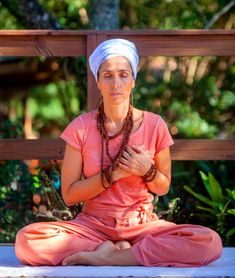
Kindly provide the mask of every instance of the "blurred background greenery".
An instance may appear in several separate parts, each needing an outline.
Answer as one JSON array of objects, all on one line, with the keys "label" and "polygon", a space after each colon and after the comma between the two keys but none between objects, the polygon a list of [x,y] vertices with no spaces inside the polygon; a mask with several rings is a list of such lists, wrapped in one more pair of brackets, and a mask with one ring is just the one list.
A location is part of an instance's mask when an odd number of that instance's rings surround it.
[{"label": "blurred background greenery", "polygon": [[[159,114],[165,119],[174,138],[234,139],[235,129],[235,57],[158,57],[141,57],[140,68],[134,94],[134,105],[141,109],[152,111]],[[157,1],[141,0],[133,1],[123,0],[119,1],[53,0],[0,0],[0,29],[68,29],[72,30],[95,29],[233,29],[235,25],[235,1],[219,0],[161,0]],[[57,138],[66,125],[76,116],[86,111],[86,58],[55,58],[38,57],[34,58],[0,57],[0,138],[40,138],[44,137]],[[235,246],[234,232],[230,232],[234,227],[235,214],[226,212],[235,208],[235,200],[228,194],[225,188],[235,192],[234,161],[173,161],[171,190],[167,196],[157,199],[156,208],[164,218],[179,223],[194,223],[210,226],[221,234],[225,245]],[[47,191],[53,190],[60,193],[60,187],[55,185],[59,175],[50,162],[42,162],[38,165],[27,161],[0,161],[0,242],[13,242],[18,229],[28,223],[38,220],[35,216],[45,214],[47,219],[54,219],[50,214],[46,214],[49,210]],[[199,200],[183,188],[187,185],[194,191],[209,197],[200,175],[199,171],[212,174],[221,186],[226,202],[221,205],[221,210],[208,211],[203,214],[199,207]],[[37,168],[43,168],[53,183],[46,189],[41,180],[45,181]],[[224,217],[218,218],[221,212]]]}]

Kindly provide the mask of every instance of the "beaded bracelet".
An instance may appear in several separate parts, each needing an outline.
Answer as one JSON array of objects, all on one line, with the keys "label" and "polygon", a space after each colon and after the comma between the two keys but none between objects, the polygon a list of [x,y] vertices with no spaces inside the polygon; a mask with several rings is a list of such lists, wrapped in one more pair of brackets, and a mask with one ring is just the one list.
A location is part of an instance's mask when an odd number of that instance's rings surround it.
[{"label": "beaded bracelet", "polygon": [[157,170],[154,164],[151,164],[151,165],[147,173],[143,176],[143,180],[146,182],[150,182],[153,181],[156,176],[157,172]]}]

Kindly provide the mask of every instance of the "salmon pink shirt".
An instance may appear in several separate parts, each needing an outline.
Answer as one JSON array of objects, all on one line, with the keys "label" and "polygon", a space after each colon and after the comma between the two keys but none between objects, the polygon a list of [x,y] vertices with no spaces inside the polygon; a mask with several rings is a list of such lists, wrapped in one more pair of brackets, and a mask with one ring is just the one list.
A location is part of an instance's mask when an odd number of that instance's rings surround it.
[{"label": "salmon pink shirt", "polygon": [[[153,194],[149,191],[141,176],[132,175],[131,176],[117,180],[114,185],[97,196],[85,202],[83,212],[91,214],[111,216],[120,219],[129,218],[129,212],[148,212],[152,214],[153,207],[152,203],[154,198]],[[83,162],[83,175],[87,178],[101,172],[101,137],[96,125],[96,116],[97,110],[83,114],[74,119],[65,129],[60,137],[82,154]],[[132,145],[139,146],[144,145],[145,150],[149,150],[150,157],[153,158],[163,149],[174,144],[166,124],[160,116],[150,112],[143,111],[143,120],[139,128],[135,131],[131,133],[128,145],[131,147]],[[115,157],[122,144],[123,134],[109,141],[109,150],[112,157]],[[111,163],[104,150],[104,169],[112,164]]]}]

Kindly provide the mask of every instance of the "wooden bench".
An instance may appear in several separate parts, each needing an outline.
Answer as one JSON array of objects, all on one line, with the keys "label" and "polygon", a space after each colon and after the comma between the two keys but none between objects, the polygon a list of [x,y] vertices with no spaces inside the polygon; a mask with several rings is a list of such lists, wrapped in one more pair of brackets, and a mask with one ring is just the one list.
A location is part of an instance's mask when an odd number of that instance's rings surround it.
[{"label": "wooden bench", "polygon": [[[163,30],[159,31],[147,30],[91,31],[75,31],[33,30],[0,30],[0,56],[23,56],[27,57],[40,56],[68,56],[72,57],[77,56],[89,56],[98,43],[106,39],[117,37],[126,38],[136,43],[140,56],[155,56],[159,55],[168,56],[192,56],[196,55],[205,56],[235,56],[235,30]],[[37,139],[33,140],[15,139],[0,139],[0,160],[28,159],[62,159],[64,150],[64,143],[59,139]],[[175,144],[172,148],[172,160],[235,160],[235,140],[196,140],[175,140]],[[87,79],[88,111],[95,107],[98,97],[95,81],[88,67],[87,74]]]}]

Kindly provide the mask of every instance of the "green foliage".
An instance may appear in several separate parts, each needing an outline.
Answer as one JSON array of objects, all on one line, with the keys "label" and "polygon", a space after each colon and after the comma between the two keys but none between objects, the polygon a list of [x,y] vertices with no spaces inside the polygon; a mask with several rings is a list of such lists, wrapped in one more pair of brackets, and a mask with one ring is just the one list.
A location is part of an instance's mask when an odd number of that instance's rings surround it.
[{"label": "green foliage", "polygon": [[[138,75],[134,96],[134,104],[141,109],[152,111],[163,116],[168,123],[172,134],[176,138],[233,138],[235,127],[235,116],[234,111],[235,99],[234,88],[235,84],[234,74],[232,73],[232,58],[208,57],[182,57],[178,58],[174,57],[157,57],[150,60],[146,59],[142,59],[142,68]],[[193,76],[189,75],[192,65],[196,66]],[[225,72],[222,66],[226,67],[227,71]],[[216,76],[220,76],[220,82]]]},{"label": "green foliage", "polygon": [[[202,213],[196,206],[201,203],[199,200],[185,190],[182,185],[187,184],[194,192],[198,192],[202,195],[210,199],[209,195],[204,185],[200,175],[200,171],[209,172],[215,177],[216,175],[219,184],[226,184],[226,188],[232,191],[234,190],[234,162],[228,161],[172,161],[172,177],[171,186],[168,194],[160,197],[157,203],[155,201],[155,211],[163,218],[178,224],[193,224],[207,226],[212,228],[215,230],[217,229],[216,225],[215,216],[209,213]],[[235,246],[235,241],[234,234],[232,234],[233,230],[231,230],[227,235],[226,232],[220,234],[225,246]],[[233,226],[231,215],[226,215],[224,222],[227,231],[229,231]],[[227,196],[227,191],[223,188],[222,189],[223,194]],[[169,208],[169,204],[173,204],[175,205],[170,207],[174,209]],[[232,209],[232,204],[230,204],[228,209]]]},{"label": "green foliage", "polygon": [[235,221],[235,186],[232,190],[219,184],[219,183],[211,173],[206,174],[200,171],[200,175],[208,195],[206,196],[200,193],[196,192],[187,185],[184,186],[184,189],[195,197],[199,201],[196,207],[202,211],[201,216],[208,218],[208,215],[213,218],[215,222],[214,227],[221,235],[225,239],[227,243],[231,241],[231,236],[235,233],[235,229],[234,225]]},{"label": "green foliage", "polygon": [[22,131],[23,127],[21,122],[17,121],[18,122],[12,122],[7,119],[6,119],[1,122],[0,123],[0,139],[3,138],[18,138],[22,136]]},{"label": "green foliage", "polygon": [[89,1],[85,0],[61,0],[57,1],[53,0],[39,0],[38,2],[43,5],[46,9],[51,11],[51,12],[58,20],[60,24],[68,29],[88,29],[88,27],[89,21],[87,12]]},{"label": "green foliage", "polygon": [[23,26],[20,24],[19,23],[15,17],[11,15],[11,14],[2,4],[0,0],[0,29],[23,29]]},{"label": "green foliage", "polygon": [[[122,0],[120,3],[120,15],[121,25],[130,28],[138,28],[142,29],[146,28],[157,29],[202,29],[212,20],[213,16],[221,11],[221,9],[230,1],[212,0],[166,0],[162,1],[144,0],[131,1],[127,0]],[[234,10],[234,6],[231,10],[219,18],[215,23],[217,28],[224,28],[224,26],[230,19],[231,28],[235,28],[235,23],[230,16]]]},{"label": "green foliage", "polygon": [[8,161],[4,162],[0,162],[0,228],[0,242],[14,242],[16,232],[22,227],[34,221],[32,210],[32,198],[31,176],[28,172],[27,165],[21,161]]},{"label": "green foliage", "polygon": [[[32,222],[35,220],[33,216],[32,207],[32,176],[28,171],[28,167],[23,161],[14,160],[10,161],[0,161],[0,230],[0,242],[14,242],[16,233],[19,229],[27,224]],[[21,124],[17,123],[12,123],[8,121],[4,121],[0,127],[0,138],[14,138],[22,136],[22,128]]]},{"label": "green foliage", "polygon": [[58,130],[62,130],[62,128],[68,124],[68,122],[78,114],[80,110],[80,100],[77,96],[77,87],[74,79],[66,81],[61,81],[57,83],[50,83],[46,85],[32,88],[31,94],[28,100],[29,110],[31,114],[35,121],[34,127],[36,128],[37,132],[44,133],[42,129],[48,129],[48,125],[52,127],[53,124],[55,130],[56,126]]}]

